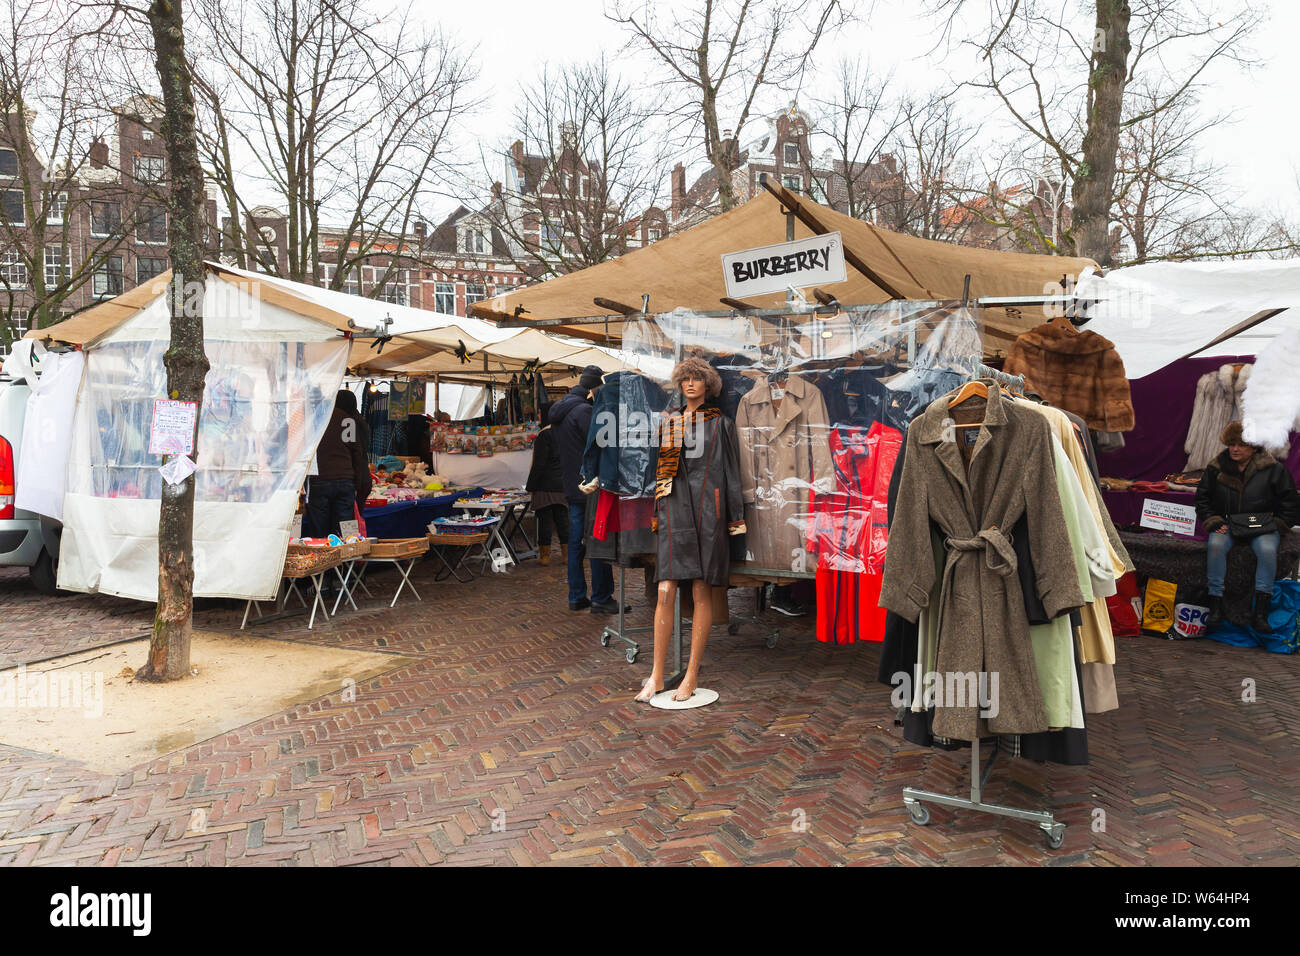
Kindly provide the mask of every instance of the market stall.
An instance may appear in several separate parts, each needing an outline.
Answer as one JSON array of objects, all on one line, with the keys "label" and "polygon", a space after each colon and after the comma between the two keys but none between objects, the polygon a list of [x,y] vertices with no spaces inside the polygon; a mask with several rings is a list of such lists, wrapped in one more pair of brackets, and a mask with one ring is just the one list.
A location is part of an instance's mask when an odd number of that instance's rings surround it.
[{"label": "market stall", "polygon": [[[506,323],[554,328],[674,362],[697,358],[692,380],[708,382],[710,404],[690,413],[666,375],[607,374],[595,400],[583,476],[596,482],[588,504],[588,554],[626,565],[652,562],[663,579],[693,578],[717,585],[806,581],[815,585],[818,640],[840,644],[883,639],[882,680],[962,665],[960,635],[925,615],[924,606],[958,609],[952,574],[961,574],[959,591],[998,602],[987,619],[964,613],[960,627],[980,633],[990,653],[1013,632],[1034,648],[1032,660],[1019,659],[1006,719],[979,733],[970,709],[928,706],[920,687],[906,698],[903,721],[908,740],[937,747],[940,724],[957,741],[1014,733],[1036,759],[1085,764],[1084,715],[1115,709],[1114,648],[1104,604],[1128,558],[1101,506],[1078,439],[1064,414],[1015,397],[1024,382],[998,373],[983,362],[1031,324],[1004,308],[979,309],[977,296],[1041,296],[1045,287],[1089,262],[966,249],[890,234],[769,186],[771,192],[692,229],[604,264],[477,305],[474,313]],[[928,822],[924,801],[1034,819],[1057,847],[1062,827],[1050,814],[996,807],[979,799],[980,760],[972,753],[972,799],[908,789],[906,800],[916,822]],[[1033,515],[998,511],[997,526],[983,530],[955,504],[1001,488],[1017,502],[1025,475],[1035,475]],[[950,451],[951,487],[924,489],[908,468]],[[1025,590],[1051,605],[1045,614],[1009,600],[1001,579],[1032,560]],[[944,439],[947,405],[960,397],[966,440]],[[973,449],[981,476],[962,492],[959,444]],[[1009,419],[1032,441],[994,444]],[[902,548],[893,547],[898,508],[923,509],[906,517]],[[602,645],[616,637],[635,645],[622,621],[602,634]],[[710,449],[733,442],[736,460],[719,462]],[[931,540],[925,507],[945,537]],[[838,248],[851,271],[829,268]],[[614,423],[611,437],[594,437],[601,421]],[[1060,590],[1047,597],[1049,575],[1059,575]],[[823,273],[816,281],[800,281],[805,268]],[[765,271],[782,281],[751,283]],[[1032,446],[1034,462],[1012,458]]]},{"label": "market stall", "polygon": [[194,596],[271,599],[281,581],[297,498],[344,374],[349,347],[347,317],[262,283],[247,282],[209,263],[203,304],[205,348],[210,364],[200,416],[194,422],[191,407],[165,408],[166,384],[163,354],[170,340],[167,274],[61,324],[29,333],[51,347],[78,347],[86,358],[73,416],[62,438],[70,446],[58,582],[66,590],[106,593],[146,601],[156,601],[158,570],[157,526],[164,481],[160,441],[173,438],[198,449],[194,514]]}]

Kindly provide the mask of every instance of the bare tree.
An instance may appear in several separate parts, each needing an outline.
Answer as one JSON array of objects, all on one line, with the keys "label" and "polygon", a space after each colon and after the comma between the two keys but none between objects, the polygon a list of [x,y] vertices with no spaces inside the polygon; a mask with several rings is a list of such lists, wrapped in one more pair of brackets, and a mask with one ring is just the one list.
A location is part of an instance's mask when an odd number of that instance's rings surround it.
[{"label": "bare tree", "polygon": [[703,151],[716,177],[720,211],[727,211],[738,203],[731,176],[740,164],[739,140],[760,94],[769,89],[795,91],[822,37],[844,23],[848,14],[838,0],[694,0],[689,10],[678,12],[647,4],[641,14],[634,11],[631,0],[616,0],[605,15],[629,30],[632,46],[650,54],[662,67],[661,112],[686,139],[702,138]]},{"label": "bare tree", "polygon": [[602,262],[626,252],[633,220],[654,202],[664,176],[666,157],[662,139],[653,127],[653,109],[632,82],[615,76],[604,58],[593,63],[568,66],[557,71],[546,68],[536,80],[522,89],[516,111],[513,145],[492,157],[493,165],[504,164],[506,176],[493,185],[493,202],[483,213],[504,238],[508,257],[524,272],[535,277],[563,274]]},{"label": "bare tree", "polygon": [[[829,195],[812,198],[828,203],[853,218],[870,220],[881,206],[895,204],[902,199],[902,178],[897,171],[896,158],[890,151],[906,116],[901,104],[892,97],[890,77],[877,75],[859,59],[842,58],[836,65],[829,96],[813,97],[811,102],[818,115],[813,132],[828,145],[832,175],[828,184]],[[800,152],[807,180],[813,181],[814,157]]]},{"label": "bare tree", "polygon": [[905,100],[901,107],[902,121],[894,138],[892,149],[897,158],[898,184],[880,210],[881,224],[900,232],[924,238],[957,242],[967,242],[979,218],[961,206],[974,192],[970,149],[978,131],[962,119],[951,97],[934,94]]},{"label": "bare tree", "polygon": [[[66,6],[49,0],[8,0],[0,10],[0,229],[0,341],[8,345],[21,330],[15,313],[25,311],[32,327],[47,327],[83,298],[76,295],[119,250],[135,227],[141,198],[158,199],[157,193],[124,190],[120,162],[115,165],[103,137],[115,121],[99,68],[107,38],[70,20]],[[92,203],[116,204],[119,215],[102,217],[105,229],[86,228]]]},{"label": "bare tree", "polygon": [[[1113,252],[1110,228],[1114,217],[1117,159],[1122,131],[1172,107],[1196,89],[1210,64],[1223,60],[1245,61],[1244,44],[1261,20],[1261,13],[1247,2],[1229,14],[1220,13],[1212,2],[1197,0],[1094,0],[1090,16],[1050,0],[989,0],[987,18],[970,12],[968,0],[936,0],[934,8],[947,16],[947,32],[960,28],[960,15],[977,16],[976,39],[962,41],[978,50],[984,64],[984,75],[969,84],[990,94],[1022,134],[1031,136],[1056,155],[1070,185],[1073,216],[1060,244],[1061,253],[1090,256],[1104,266],[1111,264]],[[1144,110],[1129,109],[1124,96],[1133,81],[1148,76],[1174,75],[1165,97]],[[1192,65],[1175,73],[1170,64],[1180,58]]]},{"label": "bare tree", "polygon": [[[412,17],[409,5],[395,13],[371,0],[265,0],[233,5],[214,0],[198,0],[210,63],[201,84],[204,115],[201,151],[221,194],[227,225],[223,243],[241,264],[299,281],[342,289],[356,280],[358,270],[374,253],[397,251],[370,291],[377,292],[396,270],[419,260],[414,231],[422,203],[429,201],[436,175],[447,171],[446,147],[449,129],[474,105],[468,93],[474,75],[467,59],[444,33],[426,31]],[[287,211],[286,261],[280,262],[252,227],[253,196],[273,196]],[[322,239],[322,221],[331,218],[339,224],[337,245],[328,249]]]}]

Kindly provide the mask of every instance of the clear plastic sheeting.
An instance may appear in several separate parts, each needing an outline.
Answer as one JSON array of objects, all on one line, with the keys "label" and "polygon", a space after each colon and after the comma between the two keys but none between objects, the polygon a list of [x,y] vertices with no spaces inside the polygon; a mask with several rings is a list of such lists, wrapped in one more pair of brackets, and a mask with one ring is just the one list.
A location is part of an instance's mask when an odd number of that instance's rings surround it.
[{"label": "clear plastic sheeting", "polygon": [[[230,285],[210,276],[204,316],[205,348],[210,365],[197,429],[194,539],[196,596],[270,599],[278,587],[297,498],[344,377],[348,340],[319,322],[265,302],[226,302],[233,292],[211,295],[213,284]],[[167,303],[163,297],[87,348],[85,373],[76,408],[58,583],[65,589],[108,593],[149,601],[156,600],[158,554],[157,523],[164,482],[159,470],[165,459],[149,452],[154,401],[166,396]]]},{"label": "clear plastic sheeting", "polygon": [[[831,313],[798,311],[779,316],[704,316],[683,310],[644,319],[629,319],[624,328],[624,348],[673,363],[691,355],[703,358],[717,370],[723,387],[715,402],[736,424],[747,534],[745,571],[810,577],[820,568],[853,574],[880,574],[887,537],[886,499],[889,479],[908,424],[935,398],[970,379],[982,356],[982,338],[974,308],[901,301]],[[628,472],[643,473],[644,459],[636,452],[618,452],[628,457]],[[668,402],[670,409],[681,402],[675,393]]]}]

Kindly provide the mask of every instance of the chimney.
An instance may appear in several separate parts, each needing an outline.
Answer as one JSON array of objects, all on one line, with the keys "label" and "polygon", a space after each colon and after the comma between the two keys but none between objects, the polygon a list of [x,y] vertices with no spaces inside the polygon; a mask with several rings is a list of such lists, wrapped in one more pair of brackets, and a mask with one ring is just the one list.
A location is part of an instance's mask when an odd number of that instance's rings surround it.
[{"label": "chimney", "polygon": [[90,145],[88,157],[92,169],[101,169],[107,166],[109,157],[108,145],[102,137],[97,136]]},{"label": "chimney", "polygon": [[686,194],[686,183],[684,165],[679,161],[673,168],[671,176],[671,216],[675,219],[680,217],[684,213]]},{"label": "chimney", "polygon": [[576,143],[578,134],[578,128],[577,124],[571,121],[565,121],[560,124],[559,129],[562,145],[572,145]]},{"label": "chimney", "polygon": [[427,227],[426,223],[422,219],[416,221],[414,225],[414,234],[418,241],[419,245],[423,245],[426,237]]},{"label": "chimney", "polygon": [[491,188],[491,194],[493,201],[498,202],[503,201],[503,189],[502,184],[498,181],[494,181]]},{"label": "chimney", "polygon": [[510,153],[517,169],[522,172],[525,158],[524,147],[522,141],[518,139],[511,144]]}]

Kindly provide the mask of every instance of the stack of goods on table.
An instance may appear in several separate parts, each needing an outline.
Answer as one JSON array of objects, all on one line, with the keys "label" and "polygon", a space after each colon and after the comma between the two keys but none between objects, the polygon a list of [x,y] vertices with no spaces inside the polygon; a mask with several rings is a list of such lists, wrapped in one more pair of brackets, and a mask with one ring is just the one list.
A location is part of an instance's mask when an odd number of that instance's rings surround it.
[{"label": "stack of goods on table", "polygon": [[469,517],[439,517],[429,524],[429,532],[436,534],[445,534],[468,535],[477,534],[488,530],[501,519],[485,515]]},{"label": "stack of goods on table", "polygon": [[365,504],[370,508],[398,501],[413,501],[447,494],[449,483],[438,475],[428,473],[428,465],[418,459],[402,459],[395,456],[388,456],[380,459],[372,473],[373,486],[370,497]]},{"label": "stack of goods on table", "polygon": [[436,428],[431,434],[431,450],[450,454],[461,454],[488,457],[506,452],[531,450],[541,426],[536,423],[529,424],[470,427],[460,428],[442,425]]},{"label": "stack of goods on table", "polygon": [[308,538],[292,540],[287,550],[285,570],[287,576],[300,576],[317,573],[337,565],[343,561],[370,553],[373,540],[353,534],[343,538],[332,534],[325,538]]}]

